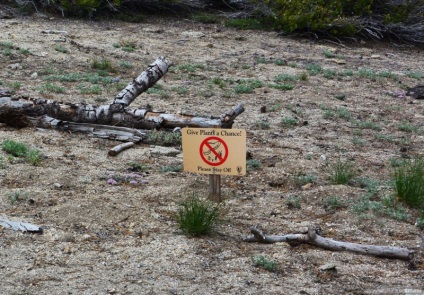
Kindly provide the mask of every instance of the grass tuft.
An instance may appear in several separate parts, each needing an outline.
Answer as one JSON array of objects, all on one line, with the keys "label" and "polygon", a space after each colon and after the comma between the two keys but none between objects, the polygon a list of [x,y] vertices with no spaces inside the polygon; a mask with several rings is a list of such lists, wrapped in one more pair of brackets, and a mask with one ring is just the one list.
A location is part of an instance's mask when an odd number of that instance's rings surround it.
[{"label": "grass tuft", "polygon": [[340,160],[337,161],[337,162],[333,164],[330,179],[333,184],[347,184],[352,180],[355,175],[355,173],[354,168],[352,164],[348,162],[344,162]]},{"label": "grass tuft", "polygon": [[199,236],[209,234],[218,223],[221,212],[220,206],[208,200],[202,199],[194,195],[187,198],[180,203],[177,216],[177,222],[181,230],[186,234],[192,236]]},{"label": "grass tuft", "polygon": [[424,157],[417,157],[417,158],[409,160],[404,161],[399,167],[395,168],[394,173],[394,186],[397,196],[401,201],[414,208],[424,208]]}]

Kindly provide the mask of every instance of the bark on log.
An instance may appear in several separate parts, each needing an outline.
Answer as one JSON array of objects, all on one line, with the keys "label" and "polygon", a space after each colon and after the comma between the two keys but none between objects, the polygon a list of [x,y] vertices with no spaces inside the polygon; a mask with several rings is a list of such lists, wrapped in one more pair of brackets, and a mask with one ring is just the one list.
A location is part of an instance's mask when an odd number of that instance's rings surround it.
[{"label": "bark on log", "polygon": [[126,107],[130,105],[134,100],[138,96],[152,86],[161,78],[167,73],[169,67],[173,63],[160,56],[155,62],[150,65],[148,69],[143,72],[135,79],[126,86],[114,99],[113,104],[121,104]]},{"label": "bark on log", "polygon": [[[26,125],[17,121],[18,117],[24,120],[26,116],[31,117],[49,116],[58,120],[68,122],[119,126],[140,129],[154,129],[165,128],[172,129],[176,127],[220,128],[231,128],[236,117],[244,111],[244,105],[239,105],[223,114],[219,117],[197,117],[185,114],[169,114],[158,112],[153,112],[147,109],[136,109],[124,108],[121,104],[101,105],[101,106],[77,104],[63,104],[51,100],[35,98],[22,98],[19,100],[13,100],[10,96],[0,97],[0,123],[6,123],[18,127],[23,127]],[[20,110],[25,116],[20,116],[15,110]]]},{"label": "bark on log", "polygon": [[411,260],[414,256],[414,251],[406,248],[387,246],[365,245],[354,243],[338,241],[320,236],[317,233],[314,226],[309,226],[306,234],[271,235],[265,235],[262,231],[255,227],[251,228],[252,237],[245,238],[244,241],[249,242],[274,243],[279,242],[288,242],[290,245],[295,244],[304,243],[316,246],[327,250],[338,251],[348,251],[360,254],[369,255],[380,257],[391,258],[406,260]]},{"label": "bark on log", "polygon": [[34,126],[46,129],[50,128],[55,129],[62,131],[75,132],[79,132],[88,134],[94,137],[136,143],[142,141],[146,136],[146,132],[139,130],[131,128],[104,125],[83,123],[77,123],[65,121],[61,121],[47,116],[43,116],[38,118],[29,118],[29,120],[33,126]]}]

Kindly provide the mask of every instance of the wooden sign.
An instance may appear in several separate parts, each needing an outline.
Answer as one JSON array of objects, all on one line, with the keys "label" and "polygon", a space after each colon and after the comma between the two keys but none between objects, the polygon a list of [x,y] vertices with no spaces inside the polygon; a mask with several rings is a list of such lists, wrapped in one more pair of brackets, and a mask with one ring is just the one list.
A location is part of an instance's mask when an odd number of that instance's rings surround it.
[{"label": "wooden sign", "polygon": [[191,128],[187,127],[182,129],[182,142],[184,166],[184,171],[206,174],[233,175],[245,175],[246,171],[246,131],[239,129],[213,129]]}]

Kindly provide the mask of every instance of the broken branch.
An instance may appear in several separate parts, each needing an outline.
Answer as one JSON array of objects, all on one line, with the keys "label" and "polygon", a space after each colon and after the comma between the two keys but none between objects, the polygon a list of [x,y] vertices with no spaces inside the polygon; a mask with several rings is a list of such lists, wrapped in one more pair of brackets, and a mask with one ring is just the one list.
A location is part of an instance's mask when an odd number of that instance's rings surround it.
[{"label": "broken branch", "polygon": [[414,251],[406,248],[387,246],[365,245],[354,243],[338,241],[320,236],[312,225],[308,227],[308,232],[304,234],[272,235],[265,235],[262,231],[255,227],[250,228],[253,237],[246,237],[243,241],[250,242],[273,243],[279,242],[296,243],[304,243],[316,246],[327,250],[338,251],[348,251],[360,254],[369,255],[380,257],[391,258],[406,260],[411,260],[414,256]]},{"label": "broken branch", "polygon": [[129,148],[135,145],[133,142],[127,142],[120,144],[116,146],[109,150],[108,155],[111,156],[115,156],[117,155],[124,150]]}]

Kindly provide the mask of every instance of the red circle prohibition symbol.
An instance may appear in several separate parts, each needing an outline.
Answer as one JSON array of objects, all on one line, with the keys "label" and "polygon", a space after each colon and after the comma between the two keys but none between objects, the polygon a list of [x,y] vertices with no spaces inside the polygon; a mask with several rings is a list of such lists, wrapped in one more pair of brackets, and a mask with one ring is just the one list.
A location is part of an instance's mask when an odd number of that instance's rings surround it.
[{"label": "red circle prohibition symbol", "polygon": [[[223,164],[227,160],[228,156],[228,147],[224,140],[218,137],[209,137],[204,139],[200,145],[200,150],[199,148],[200,155],[203,161],[207,164],[213,166],[218,166]],[[218,161],[216,162],[210,161],[210,156],[208,160],[205,156],[209,155],[213,158]],[[224,155],[222,152],[222,147],[224,151]]]}]

